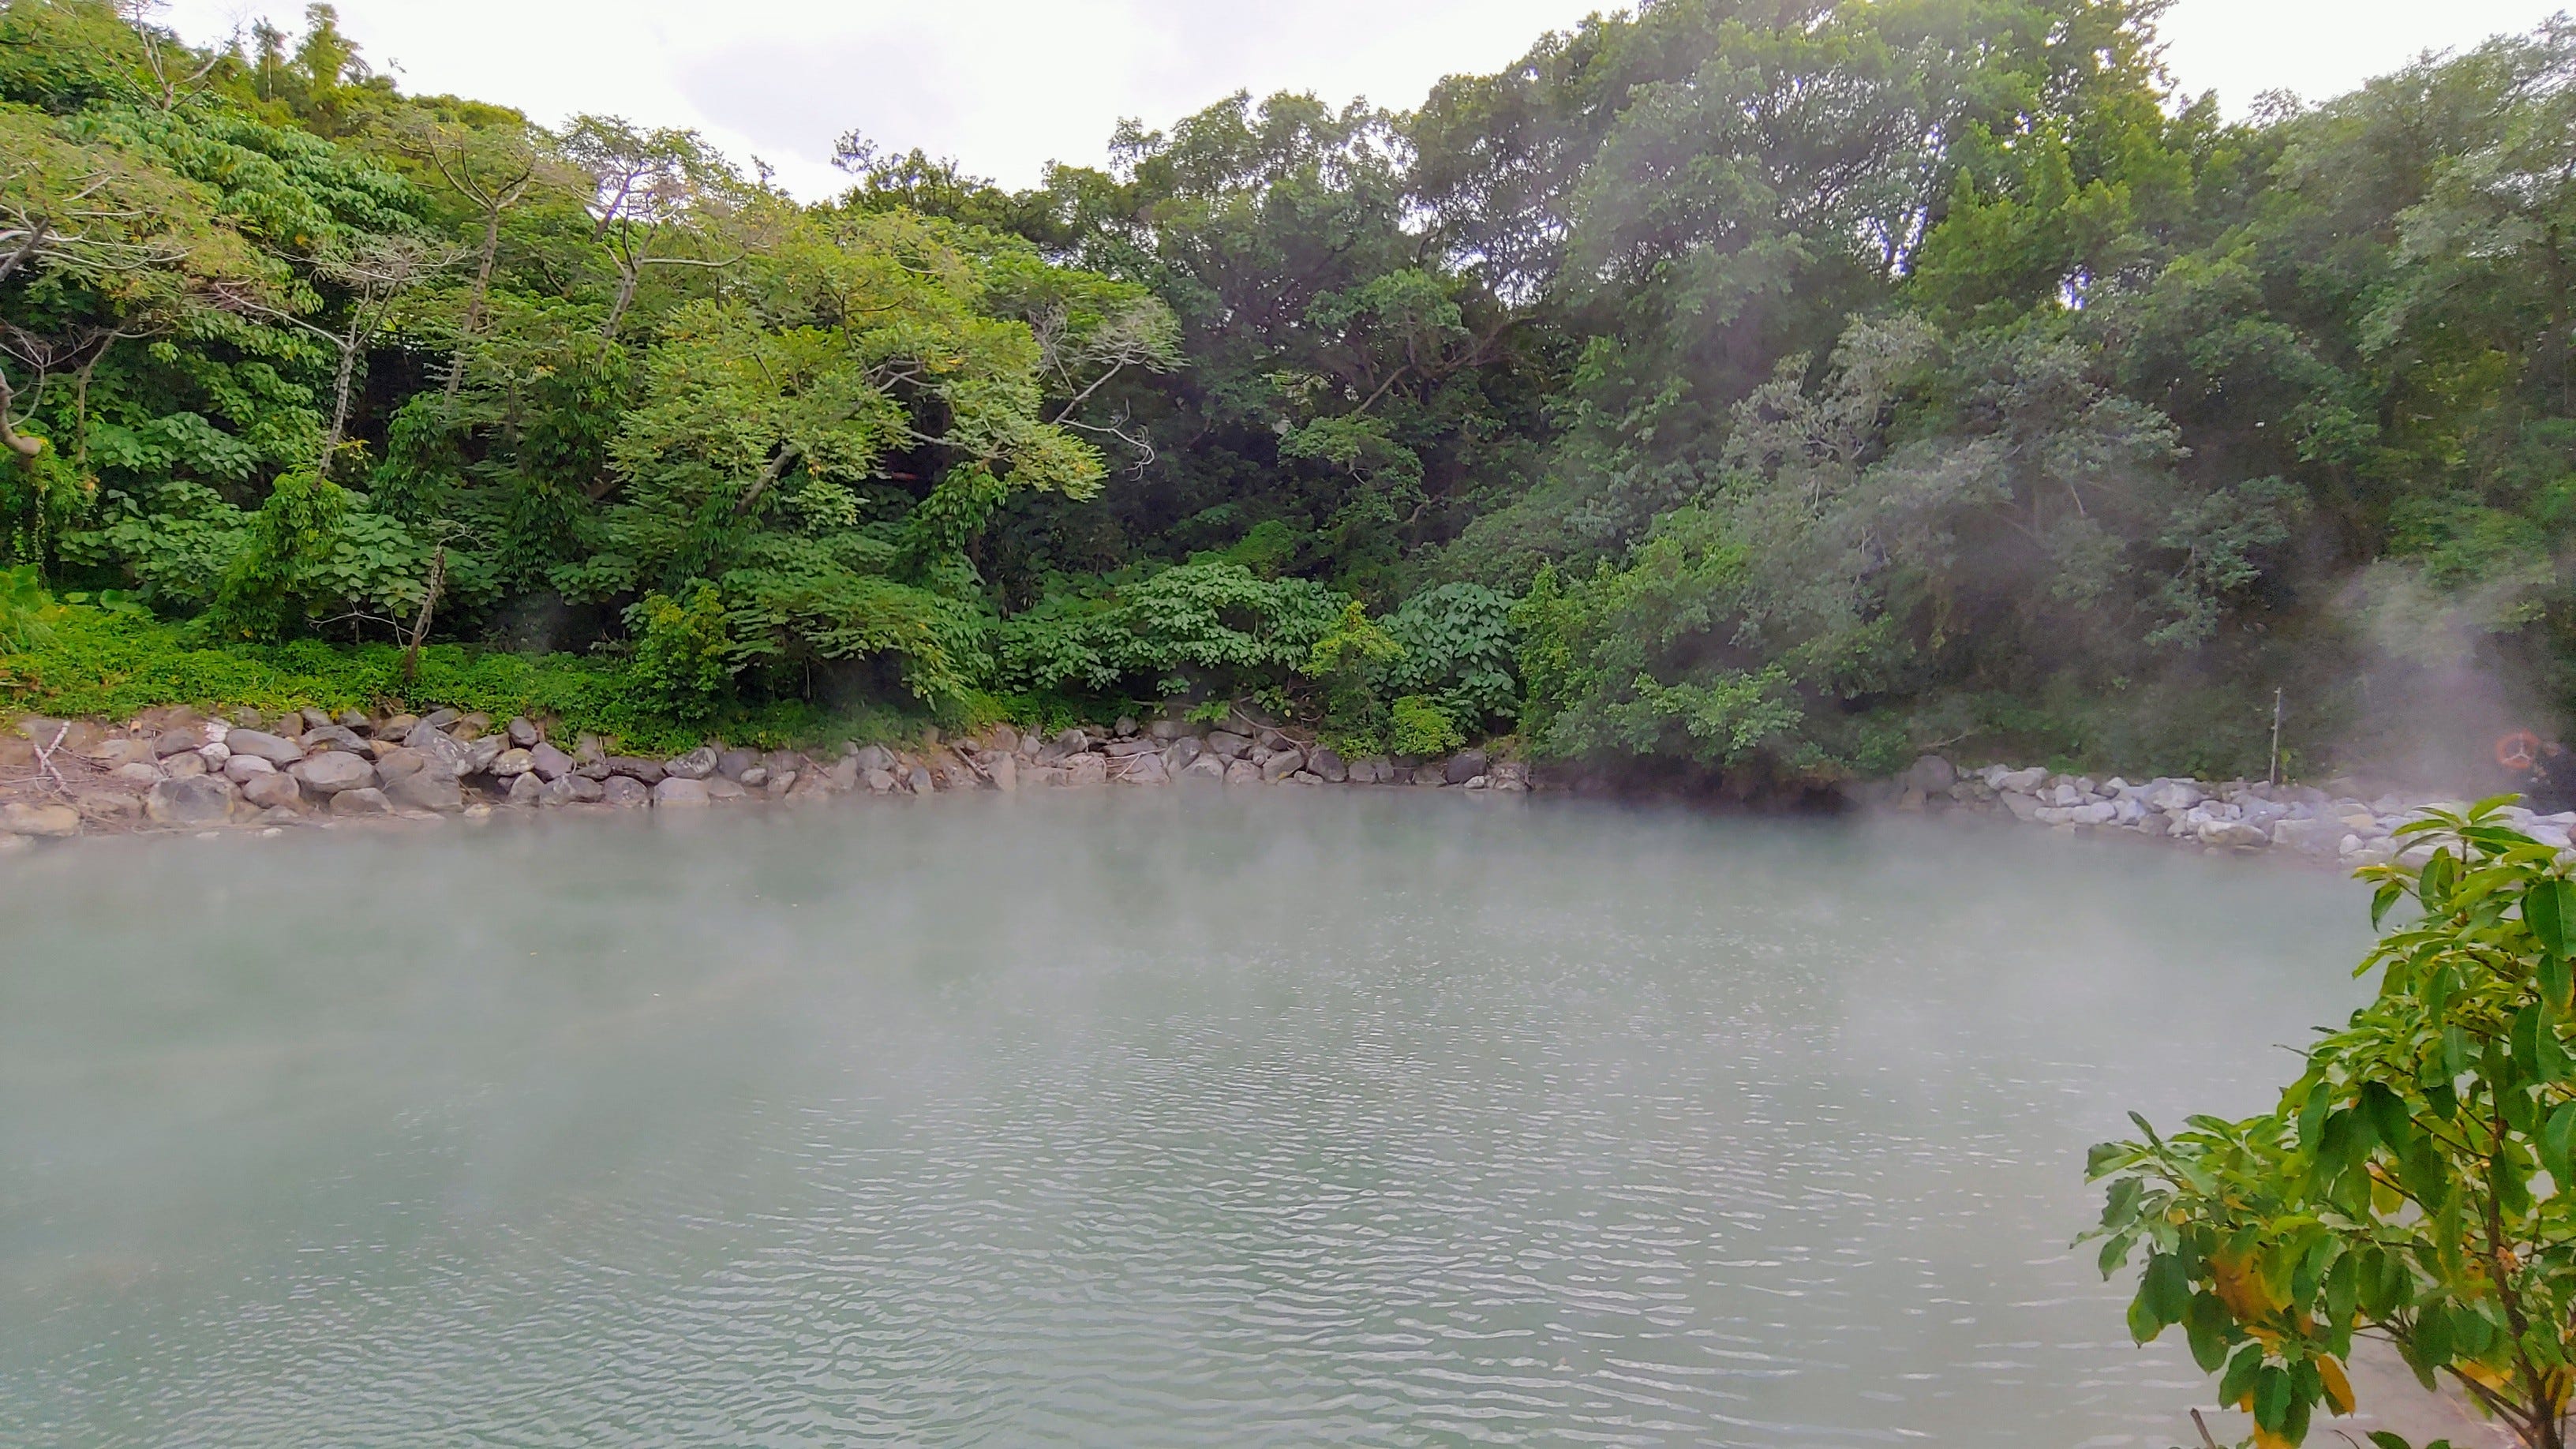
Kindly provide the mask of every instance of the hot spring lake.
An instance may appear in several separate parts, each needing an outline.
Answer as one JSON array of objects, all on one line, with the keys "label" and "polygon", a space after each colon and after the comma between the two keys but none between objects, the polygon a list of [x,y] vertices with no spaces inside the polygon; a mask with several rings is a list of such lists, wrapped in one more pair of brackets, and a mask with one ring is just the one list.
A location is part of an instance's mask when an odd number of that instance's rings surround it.
[{"label": "hot spring lake", "polygon": [[253,839],[109,841],[19,855],[0,870],[0,1443],[15,1445],[1605,1445],[2178,1444],[2209,1388],[2175,1337],[2142,1351],[2076,1235],[2099,1212],[2082,1153],[2141,1112],[2256,1111],[2297,1068],[2283,1050],[2361,1000],[2366,892],[2331,872],[1961,824],[1751,820],[1477,796],[1142,793],[928,801],[642,822],[556,819]]}]

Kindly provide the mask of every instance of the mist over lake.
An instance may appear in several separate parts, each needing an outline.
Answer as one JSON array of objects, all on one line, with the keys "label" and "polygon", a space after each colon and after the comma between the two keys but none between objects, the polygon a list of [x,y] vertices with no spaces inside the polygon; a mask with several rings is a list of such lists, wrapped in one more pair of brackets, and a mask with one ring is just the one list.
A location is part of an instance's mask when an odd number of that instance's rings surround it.
[{"label": "mist over lake", "polygon": [[946,797],[872,809],[305,833],[262,842],[115,841],[23,859],[0,883],[11,965],[0,977],[0,1441],[35,1444],[1625,1444],[2168,1444],[2208,1389],[2174,1338],[2140,1350],[2077,1235],[2099,1212],[2082,1153],[2127,1118],[2268,1106],[2282,1054],[2362,999],[2348,968],[2367,940],[2360,889],[2330,873],[1963,824],[1765,821],[1469,795],[1121,794]]}]

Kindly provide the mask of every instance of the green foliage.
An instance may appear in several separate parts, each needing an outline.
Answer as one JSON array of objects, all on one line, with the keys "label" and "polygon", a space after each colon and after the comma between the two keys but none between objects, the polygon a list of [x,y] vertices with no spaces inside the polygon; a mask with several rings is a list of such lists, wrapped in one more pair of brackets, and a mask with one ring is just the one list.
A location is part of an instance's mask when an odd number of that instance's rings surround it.
[{"label": "green foliage", "polygon": [[588,732],[635,752],[678,752],[712,735],[761,748],[837,744],[844,739],[895,739],[915,734],[926,720],[919,714],[872,705],[839,712],[792,701],[729,707],[685,720],[664,708],[624,660],[556,654],[527,654],[435,643],[422,650],[415,677],[404,677],[402,648],[389,643],[351,647],[310,639],[282,643],[209,646],[185,629],[157,622],[129,608],[66,604],[48,618],[52,636],[21,652],[0,652],[0,708],[121,719],[157,705],[257,709],[378,707],[423,710],[436,706],[552,719],[566,735]]},{"label": "green foliage", "polygon": [[1392,723],[1390,707],[1382,701],[1378,686],[1391,668],[1407,657],[1407,649],[1367,615],[1365,607],[1356,598],[1348,602],[1337,626],[1316,642],[1300,672],[1317,682],[1323,691],[1324,739],[1346,755],[1361,756],[1378,752]]},{"label": "green foliage", "polygon": [[54,640],[53,622],[59,610],[32,564],[0,569],[0,653],[22,653],[48,645]]},{"label": "green foliage", "polygon": [[2387,1338],[2428,1388],[2446,1377],[2531,1446],[2560,1444],[2576,1373],[2576,1167],[2576,1015],[2569,952],[2576,929],[2576,887],[2554,849],[2508,826],[2494,800],[2402,827],[2408,843],[2431,851],[2421,867],[2373,866],[2375,924],[2403,904],[2411,918],[2382,938],[2360,968],[2379,977],[2373,1001],[2307,1049],[2304,1070],[2270,1114],[2240,1121],[2194,1116],[2182,1131],[2159,1135],[2140,1118],[2141,1139],[2094,1148],[2088,1173],[2108,1182],[2099,1256],[2106,1276],[2143,1251],[2146,1260],[2128,1322],[2141,1343],[2179,1325],[2200,1368],[2219,1377],[2219,1402],[2252,1410],[2259,1444],[2301,1444],[2318,1409],[2347,1414],[2355,1406],[2344,1366],[2360,1333]]},{"label": "green foliage", "polygon": [[1264,579],[1238,564],[1209,560],[1166,568],[1138,582],[1088,595],[1059,596],[999,627],[999,668],[1007,687],[1045,693],[1073,691],[1098,695],[1127,687],[1171,695],[1201,693],[1237,695],[1287,680],[1314,660],[1317,645],[1345,622],[1350,599],[1305,578]]},{"label": "green foliage", "polygon": [[1384,620],[1384,633],[1400,652],[1386,657],[1382,688],[1393,693],[1434,695],[1448,715],[1480,733],[1517,716],[1520,691],[1514,672],[1519,639],[1513,620],[1514,599],[1479,583],[1452,581],[1414,594]]},{"label": "green foliage", "polygon": [[222,575],[206,620],[221,636],[273,641],[360,613],[376,615],[390,628],[398,612],[418,606],[429,554],[399,522],[366,510],[363,498],[311,473],[289,473],[277,479],[262,507],[248,517],[239,543]]},{"label": "green foliage", "polygon": [[1429,696],[1413,695],[1396,698],[1389,707],[1389,722],[1385,738],[1387,751],[1399,756],[1426,758],[1450,753],[1465,745],[1466,736],[1458,721]]},{"label": "green foliage", "polygon": [[[1355,744],[1388,735],[1397,699],[1426,698],[1466,736],[1515,730],[1542,755],[1679,764],[1791,784],[1880,769],[1933,741],[2124,768],[2226,768],[2246,755],[2238,701],[2301,683],[2318,753],[2350,682],[2477,656],[2544,699],[2576,696],[2576,278],[2560,240],[2575,223],[2576,32],[2557,25],[2417,65],[2321,106],[2270,105],[2240,124],[2166,88],[2149,0],[1934,0],[1841,4],[1673,0],[1587,20],[1491,75],[1449,77],[1411,113],[1239,94],[1162,127],[1122,125],[1105,168],[1065,167],[1014,193],[934,158],[845,141],[846,195],[803,206],[688,133],[585,115],[550,133],[504,107],[402,94],[319,6],[297,36],[258,25],[230,52],[195,51],[106,0],[0,0],[0,446],[0,556],[88,594],[118,589],[233,642],[390,641],[420,618],[429,556],[445,551],[434,638],[582,648],[655,661],[657,709],[873,708],[962,718],[998,695],[1075,713],[1176,693],[1262,696]],[[664,656],[664,602],[708,626],[713,588],[725,642]]]},{"label": "green foliage", "polygon": [[733,662],[722,596],[714,586],[701,584],[682,603],[658,593],[648,594],[628,611],[628,625],[634,640],[633,670],[639,684],[681,719],[705,719],[732,686]]}]

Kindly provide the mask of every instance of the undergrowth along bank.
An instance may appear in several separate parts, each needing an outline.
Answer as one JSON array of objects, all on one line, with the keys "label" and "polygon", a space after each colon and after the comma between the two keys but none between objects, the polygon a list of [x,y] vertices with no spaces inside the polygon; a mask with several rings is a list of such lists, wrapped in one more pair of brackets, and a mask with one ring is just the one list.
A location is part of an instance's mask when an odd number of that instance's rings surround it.
[{"label": "undergrowth along bank", "polygon": [[331,711],[444,707],[555,720],[568,736],[589,733],[637,752],[679,752],[711,736],[763,748],[855,739],[864,743],[917,735],[928,718],[871,706],[839,711],[802,701],[780,702],[687,720],[658,705],[624,660],[557,653],[525,654],[452,643],[426,645],[406,675],[403,649],[389,644],[336,645],[309,638],[275,645],[209,644],[182,627],[106,609],[68,606],[55,610],[30,648],[0,652],[0,711],[120,720],[157,707],[186,706],[211,711],[319,708]]}]

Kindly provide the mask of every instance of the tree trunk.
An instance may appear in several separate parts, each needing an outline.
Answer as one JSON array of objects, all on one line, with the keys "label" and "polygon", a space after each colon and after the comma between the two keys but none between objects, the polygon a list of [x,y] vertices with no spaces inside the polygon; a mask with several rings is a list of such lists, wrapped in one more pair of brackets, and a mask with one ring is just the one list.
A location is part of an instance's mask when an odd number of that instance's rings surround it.
[{"label": "tree trunk", "polygon": [[44,443],[42,439],[27,437],[16,432],[11,419],[14,393],[5,375],[0,375],[0,444],[30,465],[42,454]]},{"label": "tree trunk", "polygon": [[444,412],[452,420],[459,396],[471,343],[480,332],[492,275],[495,269],[501,211],[497,205],[487,208],[485,233],[479,264],[458,346],[452,358],[443,399]]},{"label": "tree trunk", "polygon": [[623,317],[630,306],[640,283],[641,268],[639,264],[623,268],[619,291],[611,312],[603,324],[601,336],[605,339],[614,341]]},{"label": "tree trunk", "polygon": [[402,664],[402,675],[407,686],[415,681],[419,654],[433,619],[434,609],[443,588],[445,560],[445,548],[443,542],[434,549],[421,607],[409,636]]},{"label": "tree trunk", "polygon": [[4,259],[0,259],[0,282],[4,280],[34,254],[50,234],[50,220],[38,217],[32,224],[28,232],[19,245]]},{"label": "tree trunk", "polygon": [[343,440],[350,406],[355,364],[359,349],[359,334],[355,324],[341,344],[341,354],[336,374],[334,412],[319,458],[318,477],[328,480],[332,461]]}]

